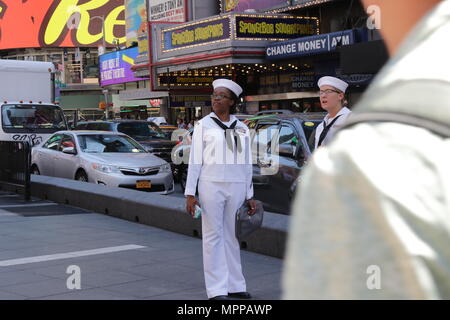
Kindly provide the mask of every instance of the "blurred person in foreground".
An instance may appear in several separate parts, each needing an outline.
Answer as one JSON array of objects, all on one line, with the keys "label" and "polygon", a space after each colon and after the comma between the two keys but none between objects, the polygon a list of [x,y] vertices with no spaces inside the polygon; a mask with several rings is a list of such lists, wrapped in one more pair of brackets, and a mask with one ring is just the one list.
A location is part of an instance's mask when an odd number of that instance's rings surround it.
[{"label": "blurred person in foreground", "polygon": [[448,57],[450,26],[450,0],[362,0],[364,6],[378,5],[381,10],[381,30],[392,58],[380,73],[354,110],[346,128],[339,132],[330,144],[317,150],[304,174],[294,205],[283,275],[283,299],[450,299],[450,61]]}]

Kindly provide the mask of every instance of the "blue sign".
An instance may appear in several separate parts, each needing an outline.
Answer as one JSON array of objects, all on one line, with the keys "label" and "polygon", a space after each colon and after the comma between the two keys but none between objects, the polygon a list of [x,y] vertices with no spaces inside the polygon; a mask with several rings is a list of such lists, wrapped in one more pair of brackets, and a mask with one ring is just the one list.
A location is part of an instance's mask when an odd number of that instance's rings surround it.
[{"label": "blue sign", "polygon": [[299,56],[334,51],[339,46],[351,45],[355,43],[354,30],[346,30],[344,31],[301,38],[275,43],[266,47],[266,59],[282,59]]},{"label": "blue sign", "polygon": [[143,80],[147,80],[148,78],[135,78],[131,67],[135,65],[135,60],[138,55],[138,47],[135,47],[127,49],[113,52],[105,54],[99,56],[100,74],[100,86],[104,86],[123,83]]}]

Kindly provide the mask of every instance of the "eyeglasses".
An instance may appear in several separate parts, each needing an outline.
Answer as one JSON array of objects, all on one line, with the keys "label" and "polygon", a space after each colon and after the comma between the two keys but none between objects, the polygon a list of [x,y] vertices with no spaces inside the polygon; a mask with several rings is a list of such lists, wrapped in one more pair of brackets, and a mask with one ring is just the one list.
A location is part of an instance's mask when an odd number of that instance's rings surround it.
[{"label": "eyeglasses", "polygon": [[340,93],[339,91],[330,89],[325,89],[327,90],[323,90],[319,91],[319,95],[328,95],[334,92],[336,93]]},{"label": "eyeglasses", "polygon": [[220,100],[224,98],[232,99],[231,97],[223,95],[211,95],[211,99],[213,100],[217,99]]}]

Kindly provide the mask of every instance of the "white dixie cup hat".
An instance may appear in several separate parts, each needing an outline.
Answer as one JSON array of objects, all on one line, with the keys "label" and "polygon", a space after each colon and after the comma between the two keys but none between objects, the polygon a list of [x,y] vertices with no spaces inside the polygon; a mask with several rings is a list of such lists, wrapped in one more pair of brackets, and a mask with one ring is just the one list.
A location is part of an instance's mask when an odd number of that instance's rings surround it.
[{"label": "white dixie cup hat", "polygon": [[214,89],[221,87],[222,87],[226,88],[230,90],[231,90],[238,98],[243,91],[243,89],[237,83],[231,80],[227,79],[218,79],[212,82],[212,84]]},{"label": "white dixie cup hat", "polygon": [[344,81],[338,78],[329,76],[324,76],[318,80],[318,86],[319,88],[325,85],[328,85],[333,87],[345,93],[349,85]]}]

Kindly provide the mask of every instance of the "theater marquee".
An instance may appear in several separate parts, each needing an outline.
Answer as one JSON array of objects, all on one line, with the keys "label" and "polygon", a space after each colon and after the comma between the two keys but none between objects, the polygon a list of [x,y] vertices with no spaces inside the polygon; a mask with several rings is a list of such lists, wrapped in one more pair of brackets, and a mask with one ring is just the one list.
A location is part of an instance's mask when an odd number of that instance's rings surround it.
[{"label": "theater marquee", "polygon": [[164,53],[227,41],[234,40],[261,41],[278,41],[296,38],[306,36],[317,35],[319,31],[319,19],[316,17],[299,17],[284,15],[259,15],[237,14],[226,14],[228,15],[206,19],[201,21],[168,28],[162,30],[162,36],[161,51]]}]

